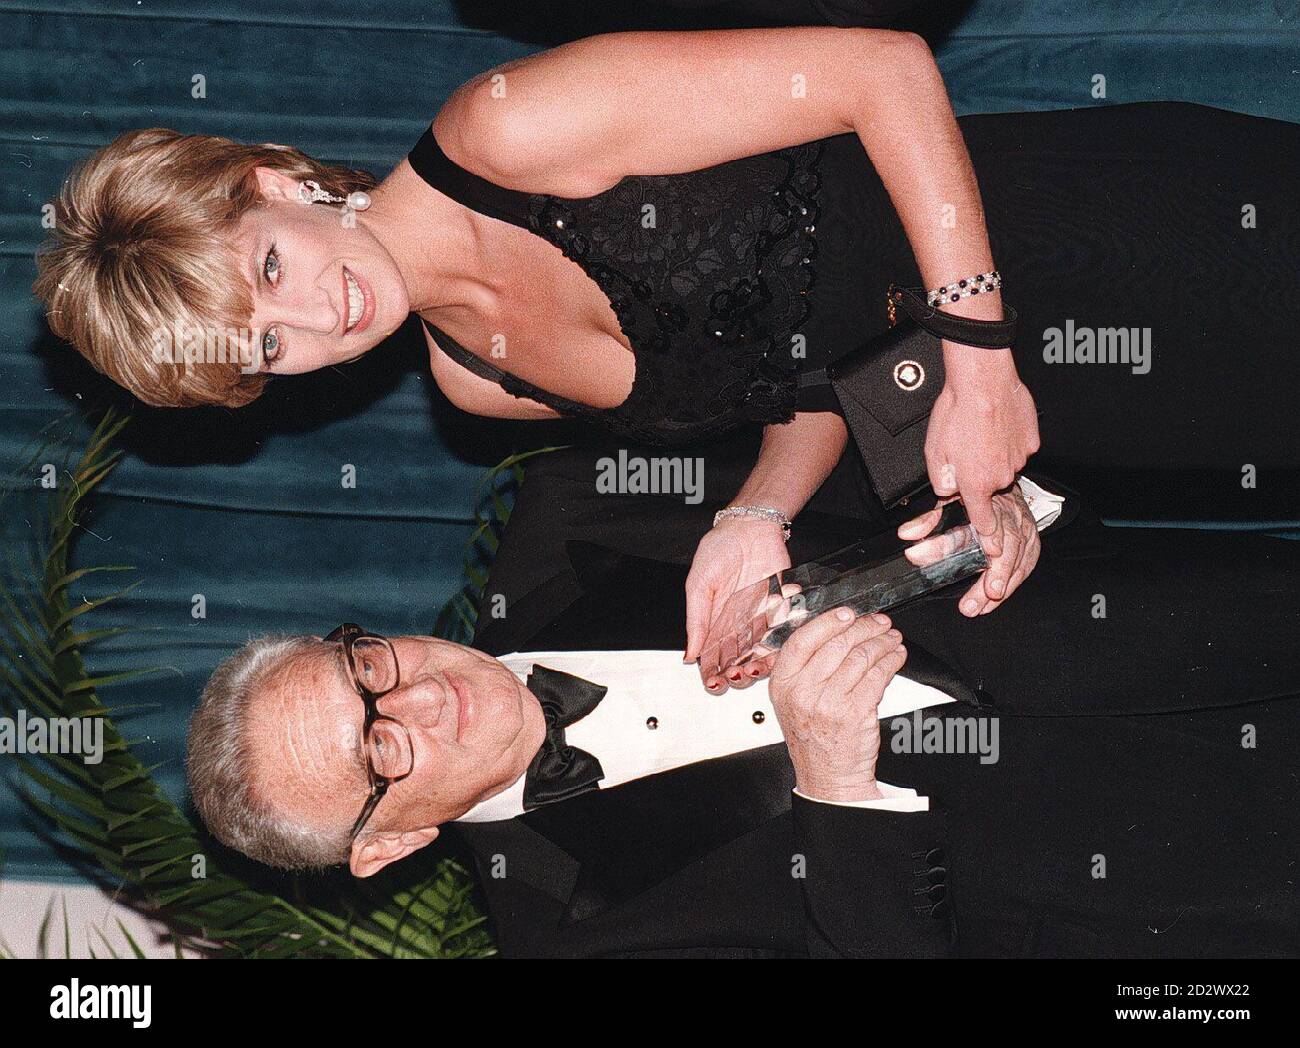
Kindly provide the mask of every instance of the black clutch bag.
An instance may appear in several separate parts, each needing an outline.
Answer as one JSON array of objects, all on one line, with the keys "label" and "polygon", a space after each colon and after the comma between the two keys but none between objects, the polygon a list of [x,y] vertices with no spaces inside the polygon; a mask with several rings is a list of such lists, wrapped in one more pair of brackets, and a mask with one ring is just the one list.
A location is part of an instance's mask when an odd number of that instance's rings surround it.
[{"label": "black clutch bag", "polygon": [[924,448],[929,417],[944,383],[943,340],[986,348],[1007,348],[1015,341],[1016,312],[1004,304],[1004,321],[982,321],[954,316],[929,306],[914,290],[891,285],[888,294],[890,329],[884,334],[832,363],[826,370],[801,377],[801,385],[830,383],[847,425],[860,452],[873,490],[886,508],[892,508],[929,485]]}]

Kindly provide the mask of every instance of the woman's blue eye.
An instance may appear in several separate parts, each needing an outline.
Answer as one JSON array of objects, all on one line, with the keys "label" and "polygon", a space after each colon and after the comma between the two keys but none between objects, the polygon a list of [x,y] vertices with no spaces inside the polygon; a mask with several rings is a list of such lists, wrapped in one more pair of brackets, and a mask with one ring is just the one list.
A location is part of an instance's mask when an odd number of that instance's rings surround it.
[{"label": "woman's blue eye", "polygon": [[[264,334],[262,342],[262,351],[265,362],[269,363],[273,362],[279,357],[281,352],[280,339],[277,332],[270,330]],[[282,266],[274,245],[268,251],[265,257],[263,270],[264,276],[268,283],[274,284]]]}]

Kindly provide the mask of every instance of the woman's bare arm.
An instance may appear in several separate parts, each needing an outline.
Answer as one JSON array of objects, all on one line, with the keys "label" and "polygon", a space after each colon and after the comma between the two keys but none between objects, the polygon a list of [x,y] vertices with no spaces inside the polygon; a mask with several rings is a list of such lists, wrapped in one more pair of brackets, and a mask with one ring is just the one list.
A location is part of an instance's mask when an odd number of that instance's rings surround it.
[{"label": "woman's bare arm", "polygon": [[[847,443],[847,429],[841,416],[831,412],[797,413],[791,423],[766,425],[758,459],[753,470],[730,504],[777,509],[788,518],[794,519],[836,465]],[[726,520],[706,533],[699,546],[687,583],[687,639],[684,655],[689,662],[699,657],[709,626],[720,607],[735,589],[790,566],[779,524],[751,518]]]},{"label": "woman's bare arm", "polygon": [[[991,261],[976,179],[944,85],[927,43],[914,34],[885,30],[813,27],[692,32],[627,32],[584,39],[486,71],[459,88],[435,121],[435,131],[456,141],[450,149],[473,162],[474,169],[519,190],[577,196],[600,192],[626,175],[678,173],[850,131],[857,132],[900,214],[925,280],[933,285],[990,267]],[[997,296],[966,300],[962,305],[999,317]]]},{"label": "woman's bare arm", "polygon": [[[609,186],[625,175],[679,173],[852,130],[859,116],[878,99],[886,110],[892,101],[903,103],[916,67],[930,52],[922,40],[910,34],[868,29],[792,28],[677,32],[626,32],[590,37],[499,66],[474,77],[455,92],[434,127],[464,135],[458,144],[524,190],[560,192],[552,181],[556,174]],[[921,110],[919,98],[907,106]]]},{"label": "woman's bare arm", "polygon": [[766,425],[758,459],[752,472],[732,501],[741,505],[759,505],[778,509],[792,520],[822,484],[840,459],[847,442],[847,429],[842,418],[833,412],[797,413],[791,423]]}]

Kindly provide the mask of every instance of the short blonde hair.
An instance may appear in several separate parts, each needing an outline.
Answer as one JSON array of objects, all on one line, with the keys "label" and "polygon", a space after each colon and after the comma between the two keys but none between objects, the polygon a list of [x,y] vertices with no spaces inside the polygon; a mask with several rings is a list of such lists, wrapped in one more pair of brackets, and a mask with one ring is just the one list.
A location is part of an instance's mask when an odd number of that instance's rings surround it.
[{"label": "short blonde hair", "polygon": [[312,179],[337,197],[374,186],[375,178],[367,172],[320,163],[295,148],[271,144],[246,145],[218,136],[179,133],[161,127],[126,132],[85,160],[67,179],[55,204],[55,229],[37,256],[39,275],[33,291],[45,303],[51,331],[73,344],[94,367],[150,405],[182,407],[209,404],[240,407],[261,394],[267,375],[242,372],[238,356],[214,361],[157,354],[156,343],[162,331],[225,332],[247,330],[252,318],[251,296],[236,259],[233,236],[239,218],[262,202],[254,169],[268,167],[300,180]]}]

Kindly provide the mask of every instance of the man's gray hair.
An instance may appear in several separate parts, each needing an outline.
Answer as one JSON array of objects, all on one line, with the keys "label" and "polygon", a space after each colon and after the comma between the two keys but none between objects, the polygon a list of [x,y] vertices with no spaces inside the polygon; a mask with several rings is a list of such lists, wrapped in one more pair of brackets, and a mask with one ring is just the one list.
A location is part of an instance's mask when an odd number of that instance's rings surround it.
[{"label": "man's gray hair", "polygon": [[351,844],[346,827],[333,833],[302,825],[275,812],[256,791],[257,776],[249,734],[250,712],[258,691],[276,669],[289,660],[321,649],[321,642],[305,636],[272,635],[254,639],[219,665],[205,686],[199,705],[191,716],[187,747],[187,776],[191,797],[207,828],[219,841],[262,863],[285,869],[320,869],[348,862]]}]

